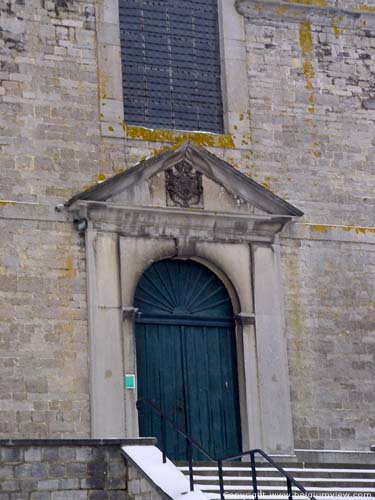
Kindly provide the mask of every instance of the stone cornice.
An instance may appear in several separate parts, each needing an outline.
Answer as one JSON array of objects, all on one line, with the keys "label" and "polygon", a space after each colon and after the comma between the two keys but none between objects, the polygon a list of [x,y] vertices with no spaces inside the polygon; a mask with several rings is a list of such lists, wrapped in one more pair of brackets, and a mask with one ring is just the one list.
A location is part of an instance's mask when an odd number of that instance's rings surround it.
[{"label": "stone cornice", "polygon": [[94,438],[32,438],[28,439],[22,438],[16,438],[12,439],[0,439],[0,447],[53,447],[60,446],[69,447],[73,446],[76,447],[83,446],[81,447],[93,446],[97,447],[102,446],[115,446],[117,447],[125,445],[129,445],[146,446],[155,445],[157,441],[156,438],[104,438],[100,439]]},{"label": "stone cornice", "polygon": [[320,24],[329,24],[339,19],[344,27],[353,27],[362,22],[361,27],[365,29],[369,26],[363,24],[364,19],[372,28],[375,24],[375,7],[366,5],[352,6],[347,6],[348,2],[338,1],[334,6],[325,0],[235,0],[236,9],[241,15],[251,18],[286,19],[289,21],[300,22],[308,18]]},{"label": "stone cornice", "polygon": [[192,239],[208,241],[239,242],[246,242],[255,241],[269,243],[273,242],[276,234],[280,232],[288,222],[293,221],[294,217],[283,215],[251,215],[211,212],[189,209],[181,209],[150,207],[130,207],[104,202],[81,200],[77,200],[68,209],[78,219],[87,219],[89,228],[101,231],[114,232],[136,237],[169,238],[175,238],[188,237]]}]

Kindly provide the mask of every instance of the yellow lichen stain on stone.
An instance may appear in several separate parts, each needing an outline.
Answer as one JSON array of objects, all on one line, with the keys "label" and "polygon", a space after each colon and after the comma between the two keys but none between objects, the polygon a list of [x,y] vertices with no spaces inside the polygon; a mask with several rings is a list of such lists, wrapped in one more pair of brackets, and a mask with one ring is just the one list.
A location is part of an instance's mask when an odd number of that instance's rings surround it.
[{"label": "yellow lichen stain on stone", "polygon": [[111,126],[108,126],[108,130],[111,132],[115,131],[113,130],[115,129]]},{"label": "yellow lichen stain on stone", "polygon": [[103,182],[106,178],[107,177],[104,173],[100,172],[96,175],[96,181],[99,182]]},{"label": "yellow lichen stain on stone", "polygon": [[368,12],[375,13],[375,7],[373,6],[365,5],[361,5],[357,7],[357,9],[363,12]]},{"label": "yellow lichen stain on stone", "polygon": [[312,27],[310,22],[301,22],[299,29],[299,36],[300,46],[302,51],[303,61],[303,72],[305,77],[306,83],[306,88],[310,90],[308,110],[309,113],[315,113],[315,104],[314,83],[315,73],[313,65],[313,40]]},{"label": "yellow lichen stain on stone", "polygon": [[307,22],[302,22],[300,25],[299,34],[300,44],[302,51],[305,56],[311,57],[311,55],[313,47],[313,42],[312,27],[310,22],[306,21]]},{"label": "yellow lichen stain on stone", "polygon": [[16,203],[17,202],[2,200],[0,200],[0,206],[4,206],[3,207],[10,205],[14,206]]},{"label": "yellow lichen stain on stone", "polygon": [[343,32],[345,30],[339,26],[340,24],[343,20],[343,16],[337,16],[332,19],[332,25],[331,25],[337,39],[338,39]]},{"label": "yellow lichen stain on stone", "polygon": [[316,157],[316,158],[320,158],[322,154],[321,153],[319,150],[314,149],[310,149],[309,152],[310,155]]},{"label": "yellow lichen stain on stone", "polygon": [[[320,158],[321,156],[320,146],[319,142],[315,141],[311,143],[311,150],[310,148],[309,154],[315,156],[316,158]],[[315,131],[313,135],[315,138],[316,136]]]},{"label": "yellow lichen stain on stone", "polygon": [[310,113],[314,113],[315,111],[315,94],[312,92],[309,96],[309,101],[308,112]]},{"label": "yellow lichen stain on stone", "polygon": [[324,233],[332,229],[339,229],[348,232],[353,231],[357,234],[365,234],[369,233],[371,234],[375,234],[375,227],[371,227],[357,226],[353,224],[349,225],[321,224],[314,224],[306,223],[306,225],[311,226],[313,231]]},{"label": "yellow lichen stain on stone", "polygon": [[285,0],[289,3],[304,5],[307,5],[321,7],[327,7],[328,5],[327,0]]},{"label": "yellow lichen stain on stone", "polygon": [[241,167],[241,166],[238,162],[236,158],[232,157],[228,157],[227,159],[226,157],[226,161],[232,165],[235,169],[240,169]]},{"label": "yellow lichen stain on stone", "polygon": [[223,135],[202,132],[176,131],[165,129],[150,129],[139,126],[125,126],[125,133],[127,138],[136,139],[140,139],[152,142],[167,142],[181,144],[189,140],[199,145],[212,147],[235,148],[233,134],[221,134]]},{"label": "yellow lichen stain on stone", "polygon": [[74,268],[73,262],[73,258],[71,257],[69,257],[65,259],[63,277],[67,279],[72,279],[74,278],[76,274],[76,270]]},{"label": "yellow lichen stain on stone", "polygon": [[337,39],[339,38],[342,33],[342,29],[337,26],[336,24],[332,24],[332,28],[334,32]]},{"label": "yellow lichen stain on stone", "polygon": [[103,71],[99,71],[98,75],[99,85],[99,94],[101,98],[101,99],[105,99],[107,94],[107,87],[109,79],[109,76]]},{"label": "yellow lichen stain on stone", "polygon": [[[219,135],[217,141],[218,146],[221,147],[226,148],[230,148],[235,147],[234,140],[233,136],[230,134],[226,134],[224,135]],[[191,139],[195,142],[196,142],[195,139]],[[200,142],[198,142],[196,143],[200,144]]]},{"label": "yellow lichen stain on stone", "polygon": [[322,233],[326,233],[331,227],[331,226],[323,224],[316,224],[312,226],[313,231]]},{"label": "yellow lichen stain on stone", "polygon": [[244,113],[240,113],[239,118],[240,121],[242,121],[246,118],[245,117]]},{"label": "yellow lichen stain on stone", "polygon": [[7,268],[4,266],[0,266],[0,276],[3,276],[7,274]]},{"label": "yellow lichen stain on stone", "polygon": [[273,191],[271,183],[277,181],[277,178],[273,177],[269,175],[267,175],[266,177],[265,175],[263,182],[261,182],[261,185],[267,189],[271,191]]},{"label": "yellow lichen stain on stone", "polygon": [[286,6],[280,6],[275,9],[275,10],[277,14],[281,16],[285,14],[284,13],[288,10]]},{"label": "yellow lichen stain on stone", "polygon": [[[248,123],[248,130],[246,131],[241,134],[241,138],[237,138],[242,142],[239,143],[243,146],[248,146],[253,144],[252,125],[252,120],[251,113],[250,109],[249,109],[246,114],[240,113],[239,118],[241,120],[245,120],[245,115]],[[250,151],[250,155],[254,154],[253,153],[251,149]]]},{"label": "yellow lichen stain on stone", "polygon": [[313,89],[313,79],[315,78],[315,74],[313,66],[311,60],[308,60],[303,62],[303,70],[306,80],[306,88],[311,89],[309,90]]}]

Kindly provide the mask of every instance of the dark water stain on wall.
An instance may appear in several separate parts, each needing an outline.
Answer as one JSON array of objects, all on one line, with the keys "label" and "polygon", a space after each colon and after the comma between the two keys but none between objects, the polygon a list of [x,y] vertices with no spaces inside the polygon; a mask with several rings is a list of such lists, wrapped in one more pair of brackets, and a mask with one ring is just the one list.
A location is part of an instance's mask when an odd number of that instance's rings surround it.
[{"label": "dark water stain on wall", "polygon": [[[65,12],[69,11],[73,3],[73,0],[52,0],[57,17],[61,12]],[[42,8],[46,8],[46,0],[41,0]]]},{"label": "dark water stain on wall", "polygon": [[0,7],[0,51],[6,53],[11,51],[20,52],[24,52],[25,48],[25,42],[24,40],[26,28],[25,20],[19,8],[15,8],[16,5],[24,6],[24,0],[9,0]]}]

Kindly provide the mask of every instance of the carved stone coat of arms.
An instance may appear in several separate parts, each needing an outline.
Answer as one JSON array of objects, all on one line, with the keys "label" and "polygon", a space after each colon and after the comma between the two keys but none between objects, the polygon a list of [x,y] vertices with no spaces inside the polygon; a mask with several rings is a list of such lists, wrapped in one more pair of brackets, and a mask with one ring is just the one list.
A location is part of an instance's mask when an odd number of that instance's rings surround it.
[{"label": "carved stone coat of arms", "polygon": [[166,170],[165,175],[166,184],[167,202],[167,206],[194,207],[203,207],[203,197],[202,174],[194,169],[187,161],[182,161],[173,167]]}]

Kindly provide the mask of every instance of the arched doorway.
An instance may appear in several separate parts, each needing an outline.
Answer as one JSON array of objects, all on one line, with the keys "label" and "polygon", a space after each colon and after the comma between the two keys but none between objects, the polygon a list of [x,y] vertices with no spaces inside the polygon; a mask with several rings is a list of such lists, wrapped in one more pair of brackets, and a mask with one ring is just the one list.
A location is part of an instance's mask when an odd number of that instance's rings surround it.
[{"label": "arched doorway", "polygon": [[[162,260],[151,265],[140,278],[135,294],[134,305],[141,313],[136,321],[136,346],[138,389],[138,397],[145,397],[160,407],[181,427],[214,456],[219,457],[238,453],[241,449],[241,439],[235,332],[232,304],[226,289],[218,277],[203,265],[191,260]],[[139,421],[140,435],[160,437],[160,424],[158,416],[145,408],[140,412]],[[186,446],[184,441],[167,425],[167,450],[169,458],[186,459]],[[195,458],[201,458],[195,451]]]}]

